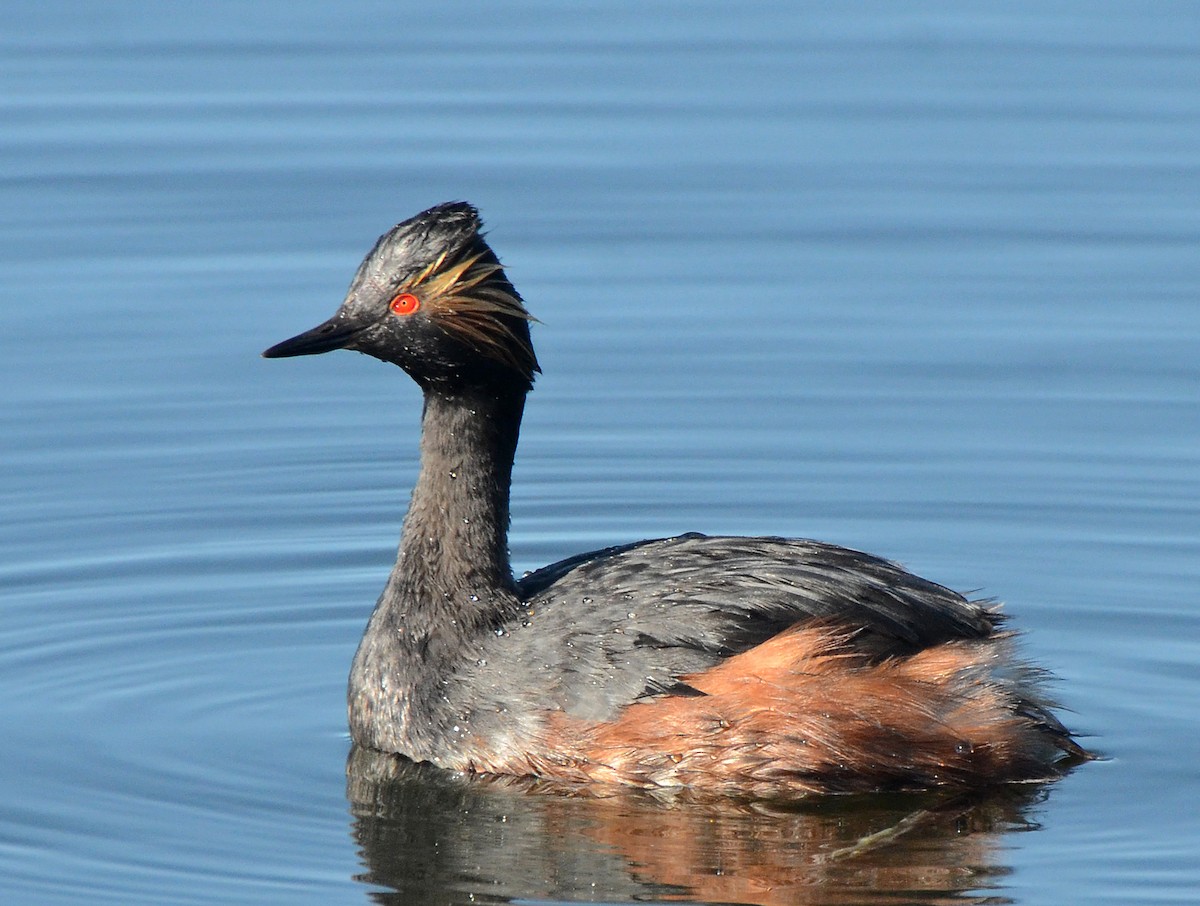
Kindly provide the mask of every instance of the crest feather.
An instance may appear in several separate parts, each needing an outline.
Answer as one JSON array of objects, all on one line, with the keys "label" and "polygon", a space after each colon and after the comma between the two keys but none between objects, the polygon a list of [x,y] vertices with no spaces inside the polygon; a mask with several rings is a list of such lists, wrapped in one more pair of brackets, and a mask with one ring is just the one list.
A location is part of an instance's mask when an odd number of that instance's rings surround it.
[{"label": "crest feather", "polygon": [[447,265],[448,252],[444,251],[409,282],[407,289],[418,292],[431,316],[450,332],[485,356],[513,368],[529,380],[540,370],[526,330],[516,330],[512,322],[536,321],[504,276],[502,266],[485,246]]}]

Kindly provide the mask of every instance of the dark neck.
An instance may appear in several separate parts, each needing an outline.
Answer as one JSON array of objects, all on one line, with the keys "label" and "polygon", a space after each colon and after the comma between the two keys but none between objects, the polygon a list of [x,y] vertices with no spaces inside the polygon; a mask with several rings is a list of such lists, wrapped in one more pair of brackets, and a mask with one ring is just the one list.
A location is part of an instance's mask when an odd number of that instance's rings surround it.
[{"label": "dark neck", "polygon": [[510,478],[526,390],[502,386],[499,390],[458,393],[426,390],[421,451],[421,469],[404,524],[398,558],[354,658],[349,683],[349,717],[352,737],[358,744],[419,759],[438,759],[459,739],[458,730],[464,719],[447,698],[444,684],[466,663],[481,659],[484,640],[519,608],[506,548]]},{"label": "dark neck", "polygon": [[422,430],[420,472],[404,524],[398,558],[378,607],[392,611],[412,636],[436,635],[461,638],[493,622],[516,603],[507,545],[510,479],[526,392],[503,388],[452,393],[438,390],[426,391]]},{"label": "dark neck", "polygon": [[421,437],[421,470],[401,533],[400,552],[350,668],[349,697],[350,734],[358,744],[423,760],[436,760],[460,742],[461,710],[449,702],[444,684],[466,663],[480,660],[486,638],[520,608],[508,560],[509,485],[526,390],[503,386],[499,390],[459,392],[427,389]]}]

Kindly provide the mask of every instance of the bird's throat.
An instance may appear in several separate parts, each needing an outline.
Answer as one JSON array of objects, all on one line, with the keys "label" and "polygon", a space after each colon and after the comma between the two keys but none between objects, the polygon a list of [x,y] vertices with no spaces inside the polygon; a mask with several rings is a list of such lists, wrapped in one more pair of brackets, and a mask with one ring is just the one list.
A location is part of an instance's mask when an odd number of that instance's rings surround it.
[{"label": "bird's throat", "polygon": [[507,546],[511,476],[525,396],[523,392],[474,390],[455,394],[431,391],[426,394],[422,427],[420,471],[403,528],[397,561],[379,604],[410,623],[410,631],[456,634],[492,621],[516,599]]}]

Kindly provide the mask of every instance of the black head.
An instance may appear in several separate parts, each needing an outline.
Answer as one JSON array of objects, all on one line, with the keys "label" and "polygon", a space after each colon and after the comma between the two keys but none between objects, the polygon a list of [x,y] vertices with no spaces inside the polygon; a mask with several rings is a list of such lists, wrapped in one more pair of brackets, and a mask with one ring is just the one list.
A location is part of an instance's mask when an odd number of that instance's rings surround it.
[{"label": "black head", "polygon": [[267,358],[315,354],[337,349],[352,349],[401,366],[425,388],[485,384],[498,381],[521,382],[527,389],[539,368],[530,340],[528,311],[481,234],[480,215],[470,204],[458,202],[438,205],[401,223],[382,236],[360,265],[343,303],[333,317],[321,325],[264,351]]}]

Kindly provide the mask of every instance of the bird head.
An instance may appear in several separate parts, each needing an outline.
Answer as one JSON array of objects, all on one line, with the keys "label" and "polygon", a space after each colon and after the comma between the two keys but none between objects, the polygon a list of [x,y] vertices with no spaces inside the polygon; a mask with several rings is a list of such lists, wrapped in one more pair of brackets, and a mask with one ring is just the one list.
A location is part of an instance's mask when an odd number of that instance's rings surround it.
[{"label": "bird head", "polygon": [[437,205],[397,225],[381,237],[362,262],[338,311],[327,321],[262,353],[268,358],[316,354],[336,349],[352,349],[400,366],[424,388],[452,389],[507,380],[528,388],[539,369],[528,328],[532,318],[482,234],[479,213],[470,204],[456,202]]}]

